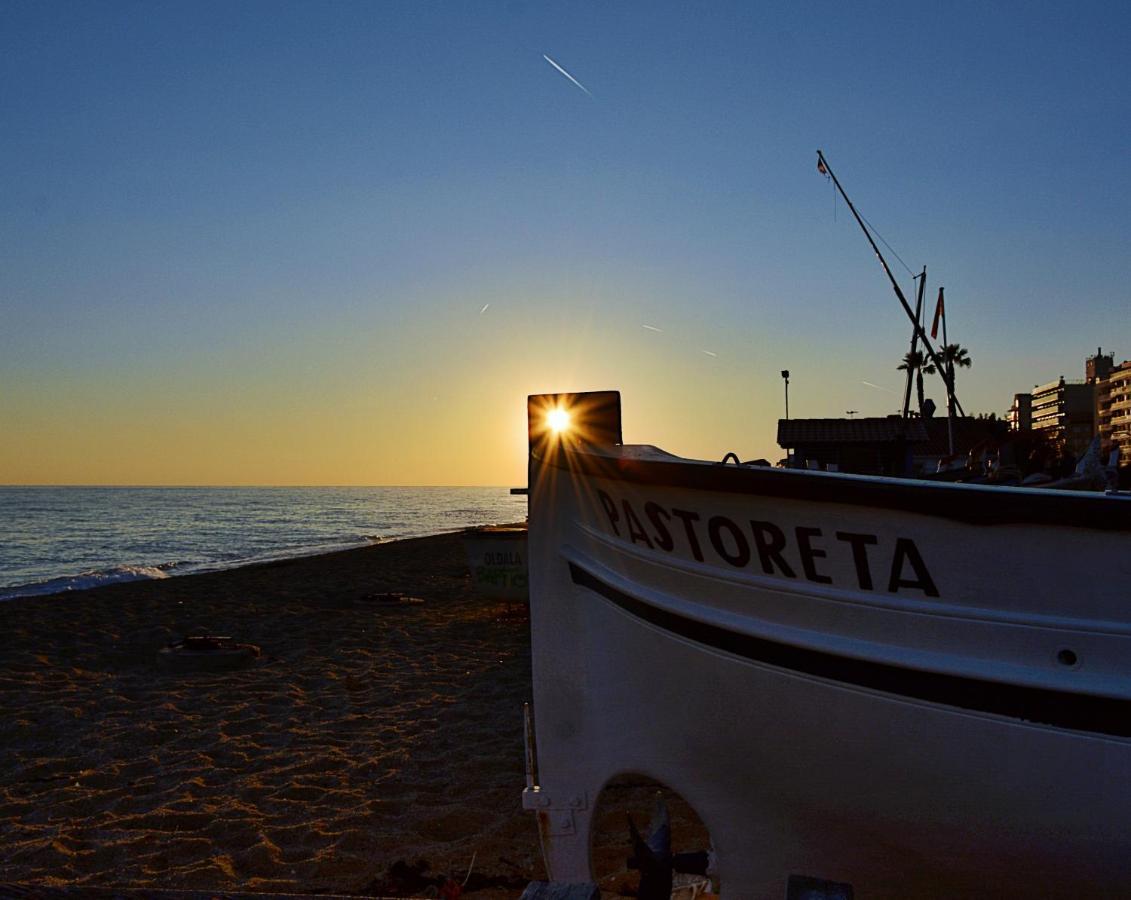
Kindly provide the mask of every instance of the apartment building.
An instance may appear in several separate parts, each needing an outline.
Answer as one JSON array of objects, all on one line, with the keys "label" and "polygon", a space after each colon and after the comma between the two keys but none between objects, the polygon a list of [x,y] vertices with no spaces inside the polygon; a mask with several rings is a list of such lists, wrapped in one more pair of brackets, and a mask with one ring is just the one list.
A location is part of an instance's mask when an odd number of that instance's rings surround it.
[{"label": "apartment building", "polygon": [[1031,429],[1036,432],[1044,432],[1054,447],[1077,456],[1086,451],[1093,438],[1098,434],[1101,440],[1101,453],[1105,463],[1111,449],[1117,447],[1120,452],[1120,466],[1131,466],[1131,361],[1125,361],[1116,367],[1113,354],[1097,349],[1096,354],[1085,359],[1085,379],[1069,380],[1063,377],[1043,385],[1036,386],[1031,393],[1016,394],[1006,417],[1011,430]]},{"label": "apartment building", "polygon": [[1086,451],[1095,433],[1096,401],[1096,384],[1081,380],[1068,380],[1061,376],[1058,380],[1035,387],[1031,393],[1031,427],[1034,432],[1044,432],[1052,445],[1063,451],[1079,456]]},{"label": "apartment building", "polygon": [[1011,431],[1029,431],[1032,426],[1032,393],[1020,393],[1014,395],[1013,402],[1006,415],[1006,420]]},{"label": "apartment building", "polygon": [[1097,425],[1105,458],[1110,449],[1117,446],[1120,452],[1119,463],[1124,466],[1131,465],[1131,361],[1126,361],[1110,370],[1104,380],[1097,385]]}]

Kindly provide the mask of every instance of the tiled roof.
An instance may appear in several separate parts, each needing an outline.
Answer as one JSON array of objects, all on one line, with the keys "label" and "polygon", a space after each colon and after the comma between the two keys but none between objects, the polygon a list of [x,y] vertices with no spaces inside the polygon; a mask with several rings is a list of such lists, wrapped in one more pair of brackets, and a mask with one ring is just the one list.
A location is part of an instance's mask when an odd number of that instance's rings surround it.
[{"label": "tiled roof", "polygon": [[897,416],[878,418],[836,419],[779,419],[777,441],[780,447],[787,448],[817,444],[875,443],[886,443],[902,438],[915,443],[929,441],[928,433],[921,419],[903,419]]}]

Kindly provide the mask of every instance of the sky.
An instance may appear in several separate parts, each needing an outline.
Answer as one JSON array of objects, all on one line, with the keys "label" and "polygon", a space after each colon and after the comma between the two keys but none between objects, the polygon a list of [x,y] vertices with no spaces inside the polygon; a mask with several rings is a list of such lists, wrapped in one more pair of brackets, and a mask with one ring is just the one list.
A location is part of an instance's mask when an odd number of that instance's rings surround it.
[{"label": "sky", "polygon": [[[1014,394],[1063,375],[1078,378],[1097,347],[1131,359],[1131,117],[1131,8],[1111,3],[968,3],[350,2],[3,2],[0,18],[0,484],[525,484],[525,396],[535,392],[620,389],[626,440],[701,459],[780,457],[774,430],[785,409],[780,371],[789,368],[791,416],[887,415],[899,410],[910,327],[864,237],[815,165],[819,147],[861,212],[897,253],[888,258],[905,291],[926,264],[929,303],[945,284],[949,333],[973,358],[956,385],[966,411],[1004,413]],[[943,407],[937,377],[926,389]]]}]

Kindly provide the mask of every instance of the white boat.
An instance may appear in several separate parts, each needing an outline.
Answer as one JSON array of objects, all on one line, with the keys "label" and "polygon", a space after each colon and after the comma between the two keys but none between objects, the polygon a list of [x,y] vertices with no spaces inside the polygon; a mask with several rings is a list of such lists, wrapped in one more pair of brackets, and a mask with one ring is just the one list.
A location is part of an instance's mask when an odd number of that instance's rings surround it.
[{"label": "white boat", "polygon": [[[610,779],[629,772],[654,778],[686,798],[710,831],[724,898],[783,897],[791,874],[851,883],[858,897],[1131,896],[1131,496],[1047,491],[733,465],[679,458],[654,447],[623,445],[617,392],[530,397],[529,562],[537,774],[529,777],[523,803],[537,812],[549,874],[558,882],[590,880],[590,828],[597,797]],[[546,427],[552,410],[569,410],[569,427]]]}]

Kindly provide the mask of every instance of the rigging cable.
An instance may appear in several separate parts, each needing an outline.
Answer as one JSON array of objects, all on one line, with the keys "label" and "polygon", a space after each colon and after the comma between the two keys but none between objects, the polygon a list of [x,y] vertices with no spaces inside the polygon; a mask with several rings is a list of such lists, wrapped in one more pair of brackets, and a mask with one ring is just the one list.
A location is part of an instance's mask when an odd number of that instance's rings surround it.
[{"label": "rigging cable", "polygon": [[[907,265],[895,250],[869,221],[861,215],[860,217],[874,234],[889,250],[914,280],[918,276]],[[833,188],[833,206],[834,222],[837,222],[837,190],[832,178],[828,173],[824,173],[827,180]]]},{"label": "rigging cable", "polygon": [[916,275],[907,265],[898,254],[871,223],[861,213],[861,219],[866,223],[868,227],[883,244],[887,247],[908,273],[915,279]]}]

